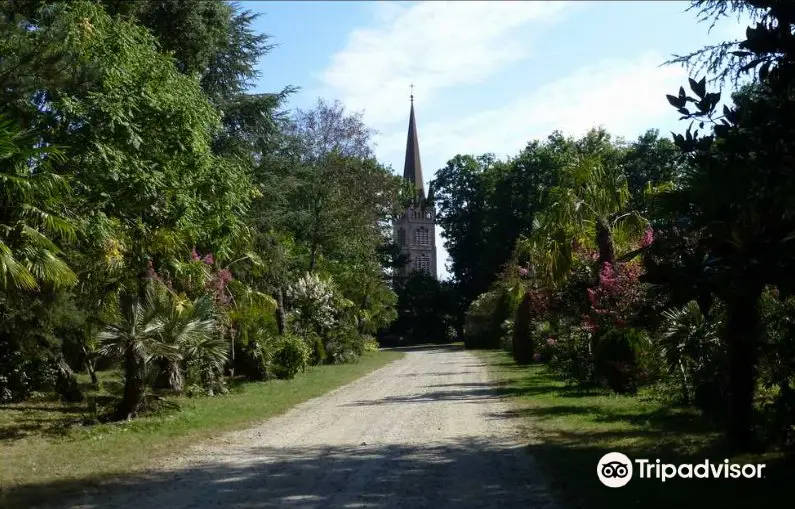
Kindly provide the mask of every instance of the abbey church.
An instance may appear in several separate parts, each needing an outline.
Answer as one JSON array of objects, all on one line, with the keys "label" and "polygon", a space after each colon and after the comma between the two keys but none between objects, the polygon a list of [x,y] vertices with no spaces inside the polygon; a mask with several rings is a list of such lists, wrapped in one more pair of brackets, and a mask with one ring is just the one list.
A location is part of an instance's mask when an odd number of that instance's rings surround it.
[{"label": "abbey church", "polygon": [[408,262],[398,275],[405,277],[414,271],[422,271],[437,279],[437,273],[435,239],[435,209],[432,188],[426,197],[424,186],[412,93],[404,169],[404,179],[412,183],[416,190],[416,194],[412,205],[394,223],[394,237],[402,253],[408,256]]}]

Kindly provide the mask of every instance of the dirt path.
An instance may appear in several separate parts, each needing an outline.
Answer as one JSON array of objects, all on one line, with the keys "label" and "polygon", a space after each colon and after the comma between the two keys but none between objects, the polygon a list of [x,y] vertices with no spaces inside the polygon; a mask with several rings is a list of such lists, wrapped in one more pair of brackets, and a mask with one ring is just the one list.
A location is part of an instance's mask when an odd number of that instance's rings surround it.
[{"label": "dirt path", "polygon": [[485,366],[476,356],[454,347],[410,350],[404,358],[328,394],[300,405],[287,413],[248,430],[226,434],[194,448],[160,466],[151,476],[85,496],[66,507],[139,508],[394,508],[417,509],[549,508],[554,507],[530,456],[522,448],[503,414],[508,410],[494,386],[489,383]]}]

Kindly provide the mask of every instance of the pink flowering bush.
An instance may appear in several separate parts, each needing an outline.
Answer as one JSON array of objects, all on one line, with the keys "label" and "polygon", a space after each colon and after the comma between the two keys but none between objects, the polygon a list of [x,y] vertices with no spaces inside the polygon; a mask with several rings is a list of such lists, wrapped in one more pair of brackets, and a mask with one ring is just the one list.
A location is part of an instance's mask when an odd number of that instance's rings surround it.
[{"label": "pink flowering bush", "polygon": [[635,263],[616,265],[605,262],[601,267],[599,273],[599,280],[596,286],[587,289],[587,296],[590,307],[590,316],[584,320],[583,325],[594,332],[601,327],[622,327],[627,325],[637,314],[644,301],[646,294],[646,287],[639,279],[643,267]]},{"label": "pink flowering bush", "polygon": [[[633,321],[639,316],[646,297],[646,286],[639,279],[643,268],[638,263],[629,263],[620,265],[603,263],[599,272],[597,285],[587,289],[587,296],[591,311],[583,317],[582,326],[591,336],[591,353],[595,376],[606,382],[615,391],[621,393],[631,393],[635,391],[639,382],[647,378],[647,371],[642,361],[647,351],[648,341],[641,338],[642,334],[630,327]],[[648,242],[652,240],[648,229]]]},{"label": "pink flowering bush", "polygon": [[593,334],[581,326],[574,325],[569,327],[557,339],[549,338],[546,343],[541,346],[540,353],[549,365],[550,369],[559,375],[568,382],[580,385],[591,385],[594,381],[594,368],[592,342]]},{"label": "pink flowering bush", "polygon": [[185,281],[181,284],[191,293],[209,293],[217,306],[223,307],[232,304],[232,295],[228,287],[229,282],[233,281],[233,275],[229,269],[216,267],[213,253],[209,252],[203,255],[194,247],[191,251],[189,262],[184,271]]},{"label": "pink flowering bush", "polygon": [[646,247],[650,246],[654,240],[654,236],[653,229],[648,225],[641,240],[641,246]]},{"label": "pink flowering bush", "polygon": [[[598,253],[573,241],[574,259],[568,281],[550,301],[553,305],[546,307],[546,313],[537,319],[549,322],[552,332],[538,337],[538,352],[551,369],[570,382],[586,386],[608,381],[606,375],[611,375],[608,385],[620,391],[633,391],[637,380],[644,378],[634,370],[639,365],[629,354],[615,360],[609,358],[614,351],[624,353],[628,350],[617,347],[608,350],[598,348],[600,337],[611,330],[622,329],[633,325],[646,304],[646,285],[639,280],[642,270],[641,265],[635,262],[620,264],[605,263],[599,266],[598,273],[594,274]],[[648,229],[644,242],[653,242],[653,234]],[[602,356],[598,360],[596,353],[602,351]],[[612,370],[599,365],[601,359],[606,366]],[[623,341],[623,335],[615,341]],[[634,347],[628,351],[636,352]]]}]

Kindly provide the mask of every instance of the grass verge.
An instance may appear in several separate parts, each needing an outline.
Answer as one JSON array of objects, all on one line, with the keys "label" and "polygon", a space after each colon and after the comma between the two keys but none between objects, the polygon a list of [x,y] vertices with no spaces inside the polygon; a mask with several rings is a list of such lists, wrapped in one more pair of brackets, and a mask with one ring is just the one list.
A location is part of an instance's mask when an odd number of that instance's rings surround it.
[{"label": "grass verge", "polygon": [[[529,442],[528,449],[543,469],[552,490],[566,506],[573,508],[629,508],[719,507],[723,508],[776,507],[791,497],[792,482],[795,477],[795,466],[779,454],[733,456],[726,454],[720,432],[697,411],[685,408],[674,408],[647,395],[630,397],[598,392],[584,392],[564,384],[540,365],[519,368],[505,352],[479,351],[478,355],[488,362],[490,373],[514,408],[504,417],[516,420]],[[597,465],[602,455],[613,451],[624,453],[631,459],[646,459],[673,464],[713,462],[721,463],[727,458],[733,463],[766,463],[763,479],[670,479],[663,483],[658,479],[640,479],[636,463],[632,480],[622,488],[603,487],[596,474]]]},{"label": "grass verge", "polygon": [[354,364],[312,367],[292,380],[243,384],[225,396],[206,398],[176,398],[181,410],[143,416],[130,422],[87,426],[62,426],[72,416],[80,416],[87,410],[83,407],[43,402],[0,406],[0,507],[26,507],[52,499],[66,497],[101,481],[145,470],[159,459],[195,442],[220,432],[239,429],[284,412],[295,405],[350,382],[403,356],[402,352],[383,351],[364,355]]}]

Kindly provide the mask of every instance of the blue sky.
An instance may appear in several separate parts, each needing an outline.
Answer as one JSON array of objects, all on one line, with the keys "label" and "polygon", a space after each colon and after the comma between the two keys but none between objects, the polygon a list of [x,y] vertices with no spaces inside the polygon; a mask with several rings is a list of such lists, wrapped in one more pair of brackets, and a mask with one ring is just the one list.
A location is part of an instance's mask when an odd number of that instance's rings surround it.
[{"label": "blue sky", "polygon": [[[675,53],[686,53],[711,42],[739,38],[746,25],[726,19],[708,34],[708,24],[698,24],[695,11],[685,12],[689,1],[593,2],[241,2],[243,7],[262,14],[254,28],[270,35],[278,46],[260,62],[261,77],[255,91],[276,91],[290,84],[301,88],[289,101],[288,108],[310,108],[318,97],[341,100],[350,111],[362,112],[366,123],[377,131],[375,152],[380,161],[402,174],[409,106],[409,83],[415,83],[415,103],[422,163],[426,181],[455,154],[492,152],[501,157],[517,154],[530,139],[543,138],[555,129],[577,136],[600,124],[616,135],[633,138],[650,128],[659,128],[662,134],[685,129],[664,97],[686,83],[687,75],[682,68],[660,65]],[[448,257],[436,232],[440,276],[448,276],[443,263]]]}]

